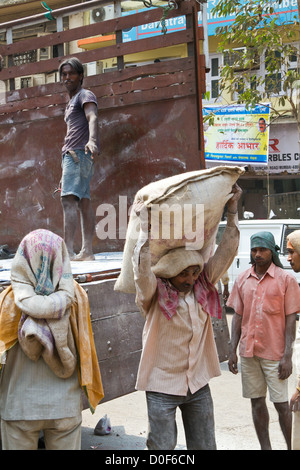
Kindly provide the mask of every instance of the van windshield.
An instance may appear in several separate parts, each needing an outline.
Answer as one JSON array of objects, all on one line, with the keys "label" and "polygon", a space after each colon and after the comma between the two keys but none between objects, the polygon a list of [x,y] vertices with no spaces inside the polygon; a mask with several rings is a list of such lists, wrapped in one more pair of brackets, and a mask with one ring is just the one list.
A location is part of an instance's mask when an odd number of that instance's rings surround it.
[{"label": "van windshield", "polygon": [[[253,233],[263,230],[266,230],[272,232],[275,238],[276,243],[280,246],[280,253],[285,256],[288,256],[287,247],[287,236],[292,232],[296,230],[300,230],[300,224],[285,224],[282,226],[274,221],[274,223],[267,226],[261,226],[259,227],[254,225],[244,226],[242,230],[243,234],[240,239],[239,246],[239,254],[244,253],[250,253],[250,238]],[[216,241],[219,245],[225,229],[225,225],[220,225],[217,232]]]},{"label": "van windshield", "polygon": [[284,226],[283,241],[283,245],[281,248],[281,252],[285,255],[287,256],[288,255],[287,246],[287,236],[291,233],[296,230],[300,230],[300,223],[299,225],[295,225],[286,225]]}]

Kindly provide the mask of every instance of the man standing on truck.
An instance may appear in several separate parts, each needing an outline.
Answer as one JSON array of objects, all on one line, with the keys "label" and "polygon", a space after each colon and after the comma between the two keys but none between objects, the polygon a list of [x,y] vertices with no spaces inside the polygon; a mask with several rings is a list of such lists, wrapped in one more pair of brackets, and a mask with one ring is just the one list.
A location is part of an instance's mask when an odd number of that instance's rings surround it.
[{"label": "man standing on truck", "polygon": [[216,450],[213,407],[208,380],[221,374],[210,315],[220,314],[218,294],[214,286],[231,264],[238,248],[239,234],[237,215],[237,208],[242,189],[234,185],[231,198],[227,203],[227,227],[217,250],[205,265],[200,253],[195,250],[189,250],[184,247],[172,249],[151,268],[151,255],[149,246],[147,209],[143,205],[135,207],[135,212],[140,215],[141,227],[133,258],[134,273],[136,290],[136,301],[145,319],[143,335],[143,348],[138,372],[136,389],[146,391],[149,427],[147,446],[149,450],[172,450],[176,447],[177,435],[175,416],[177,407],[181,409],[188,450]]},{"label": "man standing on truck", "polygon": [[292,415],[288,404],[288,378],[292,372],[292,346],[295,336],[296,315],[300,308],[300,292],[296,279],[282,268],[277,252],[279,248],[275,243],[273,234],[269,232],[260,232],[251,236],[250,242],[252,267],[239,275],[234,285],[226,305],[235,310],[232,322],[232,329],[229,362],[229,369],[233,374],[238,374],[236,349],[240,341],[239,351],[241,362],[243,397],[251,399],[252,413],[255,428],[262,450],[271,450],[271,444],[269,434],[269,417],[266,402],[266,393],[268,387],[271,400],[274,404],[279,416],[279,421],[288,449],[291,448]]},{"label": "man standing on truck", "polygon": [[[61,199],[64,215],[64,238],[71,260],[81,261],[94,259],[92,244],[95,227],[95,220],[90,198],[90,182],[93,172],[94,160],[99,154],[97,100],[95,95],[90,91],[82,88],[84,70],[80,61],[76,58],[70,58],[63,62],[59,68],[60,77],[68,92],[70,100],[67,105],[64,118],[67,125],[67,132],[62,150],[62,166]],[[74,237],[78,223],[78,209],[80,214],[82,237],[82,247],[80,253],[76,256],[74,252]]]},{"label": "man standing on truck", "polygon": [[[293,413],[292,441],[292,450],[300,450],[300,331],[298,326],[298,328],[294,345],[294,357],[296,370],[297,380],[298,380],[295,392],[291,398],[290,403],[290,408]],[[292,268],[296,273],[300,272],[300,230],[296,230],[287,236],[287,249],[289,254],[287,260],[289,261]]]}]

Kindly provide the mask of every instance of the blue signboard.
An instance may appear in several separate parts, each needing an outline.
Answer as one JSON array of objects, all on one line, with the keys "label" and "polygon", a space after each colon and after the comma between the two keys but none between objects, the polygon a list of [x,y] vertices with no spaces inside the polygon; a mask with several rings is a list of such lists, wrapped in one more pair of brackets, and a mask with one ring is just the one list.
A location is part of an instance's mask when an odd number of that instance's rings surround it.
[{"label": "blue signboard", "polygon": [[[155,21],[157,22],[153,22],[126,30],[123,31],[123,42],[127,42],[143,38],[146,38],[162,34],[161,30],[162,28],[160,21]],[[186,20],[185,16],[182,16],[174,18],[167,18],[166,21],[167,33],[168,33],[186,29]],[[123,16],[139,12],[135,9],[134,11],[124,12],[122,14]],[[163,17],[163,9],[162,12]]]},{"label": "blue signboard", "polygon": [[[161,31],[161,25],[159,21],[136,27],[123,32],[123,42],[127,42],[139,39],[162,34]],[[287,21],[293,22],[295,15],[298,16],[297,0],[284,0],[280,3],[275,1],[271,3],[274,9],[272,16],[276,16],[280,21],[289,22]],[[212,11],[218,2],[218,0],[208,0],[207,5],[207,13],[208,35],[213,37],[216,33],[216,28],[227,25],[233,22],[234,18],[234,15],[225,17],[213,16]],[[186,28],[186,20],[184,15],[176,18],[167,18],[166,21],[167,33],[181,30]],[[122,12],[123,16],[139,12],[136,10],[132,10],[134,11]],[[201,15],[199,12],[199,25],[202,25]]]},{"label": "blue signboard", "polygon": [[[274,11],[270,17],[277,17],[279,21],[285,22],[289,22],[293,23],[295,15],[298,17],[298,11],[297,0],[284,0],[280,3],[275,1],[268,2],[273,6]],[[224,26],[230,25],[234,20],[235,15],[225,17],[223,16],[214,16],[212,12],[213,8],[217,5],[219,0],[207,0],[207,15],[208,31],[208,35],[211,36],[215,35],[216,28]],[[243,4],[247,3],[247,0],[244,0]]]}]

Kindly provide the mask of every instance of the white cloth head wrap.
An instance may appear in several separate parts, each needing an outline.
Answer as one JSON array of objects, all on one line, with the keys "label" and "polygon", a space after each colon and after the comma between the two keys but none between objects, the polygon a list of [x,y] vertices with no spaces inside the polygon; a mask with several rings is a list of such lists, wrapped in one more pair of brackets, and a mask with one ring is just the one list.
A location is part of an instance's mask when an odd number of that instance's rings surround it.
[{"label": "white cloth head wrap", "polygon": [[290,242],[294,249],[299,255],[300,253],[300,230],[296,230],[287,236],[287,240]]}]

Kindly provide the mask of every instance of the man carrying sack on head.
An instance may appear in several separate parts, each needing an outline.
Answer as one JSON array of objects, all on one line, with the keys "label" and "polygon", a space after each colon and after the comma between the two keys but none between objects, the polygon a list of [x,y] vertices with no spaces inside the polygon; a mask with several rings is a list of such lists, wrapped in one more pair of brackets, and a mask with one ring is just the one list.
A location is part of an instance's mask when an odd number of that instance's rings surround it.
[{"label": "man carrying sack on head", "polygon": [[175,416],[177,406],[181,409],[188,450],[204,449],[216,450],[213,408],[212,400],[208,383],[210,379],[220,375],[220,369],[210,316],[221,316],[218,294],[214,286],[232,263],[238,247],[239,235],[237,213],[238,201],[243,191],[235,184],[232,190],[233,194],[227,205],[227,226],[221,242],[215,253],[205,265],[199,251],[189,250],[184,247],[172,249],[166,254],[152,267],[148,235],[148,214],[145,206],[136,207],[135,212],[140,215],[141,224],[140,232],[133,256],[134,275],[136,290],[136,302],[145,318],[145,324],[143,334],[143,348],[138,373],[136,389],[146,391],[149,427],[147,446],[149,450],[171,450],[175,448],[177,439]]}]

